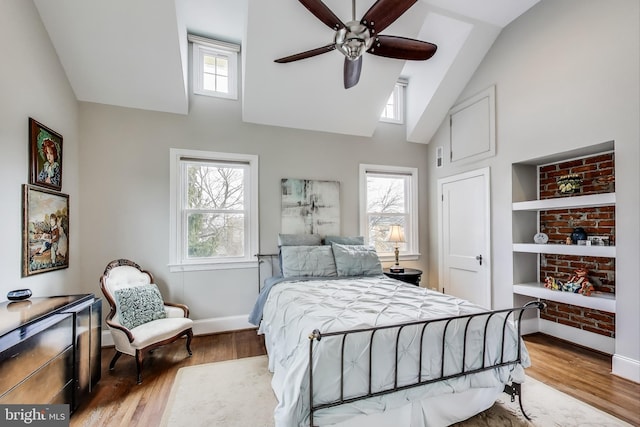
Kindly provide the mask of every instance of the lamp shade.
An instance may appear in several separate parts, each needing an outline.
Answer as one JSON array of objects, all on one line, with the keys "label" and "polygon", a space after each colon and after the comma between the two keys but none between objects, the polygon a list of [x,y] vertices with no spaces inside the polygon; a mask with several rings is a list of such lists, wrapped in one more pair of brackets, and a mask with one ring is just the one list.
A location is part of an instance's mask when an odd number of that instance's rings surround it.
[{"label": "lamp shade", "polygon": [[390,228],[389,235],[387,240],[390,242],[394,242],[398,243],[401,242],[405,242],[404,231],[402,226],[400,225],[392,225]]}]

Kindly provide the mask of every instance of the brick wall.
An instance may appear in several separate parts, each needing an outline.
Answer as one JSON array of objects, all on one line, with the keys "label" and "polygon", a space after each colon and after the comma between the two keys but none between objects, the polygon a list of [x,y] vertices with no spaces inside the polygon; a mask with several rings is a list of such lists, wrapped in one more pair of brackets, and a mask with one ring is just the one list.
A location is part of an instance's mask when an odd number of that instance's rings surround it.
[{"label": "brick wall", "polygon": [[545,300],[547,304],[547,309],[540,314],[541,318],[583,330],[610,337],[615,338],[615,314],[592,309]]},{"label": "brick wall", "polygon": [[[615,168],[613,152],[600,155],[548,165],[540,168],[540,199],[544,199],[568,196],[559,193],[557,180],[560,176],[570,174],[580,174],[583,178],[581,190],[577,195],[605,193],[615,191],[615,182],[608,178],[614,176]],[[547,234],[551,244],[563,244],[575,227],[582,227],[588,235],[608,236],[611,244],[615,244],[615,206],[540,211],[540,231]],[[543,281],[546,276],[551,276],[563,282],[567,281],[578,268],[586,268],[590,279],[597,291],[615,293],[615,258],[611,258],[541,254],[540,276]],[[546,300],[548,307],[547,311],[541,314],[541,318],[606,336],[615,337],[615,314]]]}]

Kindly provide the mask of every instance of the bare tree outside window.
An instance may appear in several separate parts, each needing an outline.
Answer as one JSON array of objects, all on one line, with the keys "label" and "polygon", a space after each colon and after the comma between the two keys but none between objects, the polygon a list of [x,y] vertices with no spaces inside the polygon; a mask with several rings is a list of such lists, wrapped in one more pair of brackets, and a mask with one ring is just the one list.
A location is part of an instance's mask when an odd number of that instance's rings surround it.
[{"label": "bare tree outside window", "polygon": [[217,165],[195,162],[186,164],[186,168],[188,187],[185,213],[187,221],[187,253],[189,258],[234,257],[243,256],[245,251],[245,237],[244,233],[246,216],[245,205],[245,167],[241,165]]},{"label": "bare tree outside window", "polygon": [[[394,244],[387,241],[389,230],[391,225],[398,225],[407,226],[406,185],[406,176],[401,176],[367,173],[367,213],[369,238],[369,242],[375,246],[377,252],[382,253],[394,252]],[[400,244],[401,251],[404,244]]]}]

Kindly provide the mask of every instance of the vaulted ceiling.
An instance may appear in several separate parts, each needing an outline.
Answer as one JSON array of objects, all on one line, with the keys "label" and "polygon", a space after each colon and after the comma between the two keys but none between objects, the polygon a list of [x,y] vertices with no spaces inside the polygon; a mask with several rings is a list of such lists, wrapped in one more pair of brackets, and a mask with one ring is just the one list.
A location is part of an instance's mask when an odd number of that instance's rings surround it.
[{"label": "vaulted ceiling", "polygon": [[[407,141],[428,143],[502,29],[540,0],[420,0],[382,33],[433,42],[439,47],[435,56],[427,61],[404,61],[365,54],[359,83],[349,90],[344,89],[342,76],[344,57],[337,51],[286,64],[275,63],[274,59],[332,43],[334,33],[296,0],[34,0],[34,1],[78,100],[127,107],[188,115],[189,99],[188,33],[241,44],[241,96],[243,121],[261,124],[371,137],[377,127],[380,114],[399,76],[408,79],[405,114]],[[345,23],[352,19],[352,0],[324,0],[325,4]],[[356,18],[362,17],[375,0],[356,0]]]}]

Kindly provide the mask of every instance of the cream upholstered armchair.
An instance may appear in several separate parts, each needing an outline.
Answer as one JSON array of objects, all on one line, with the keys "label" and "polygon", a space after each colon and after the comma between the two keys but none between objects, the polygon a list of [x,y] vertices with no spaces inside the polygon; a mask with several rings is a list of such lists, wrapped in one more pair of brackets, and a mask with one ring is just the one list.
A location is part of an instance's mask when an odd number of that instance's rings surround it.
[{"label": "cream upholstered armchair", "polygon": [[105,317],[115,345],[116,352],[109,366],[110,371],[114,369],[115,364],[123,353],[135,357],[136,361],[138,385],[142,382],[141,372],[145,353],[163,345],[173,342],[181,337],[186,335],[186,347],[188,354],[192,354],[190,345],[193,334],[192,329],[193,321],[188,318],[189,310],[187,305],[164,302],[150,272],[141,269],[140,265],[125,259],[117,259],[107,265],[100,280],[102,291],[110,306],[110,313]]}]

